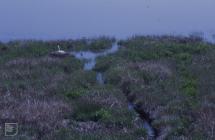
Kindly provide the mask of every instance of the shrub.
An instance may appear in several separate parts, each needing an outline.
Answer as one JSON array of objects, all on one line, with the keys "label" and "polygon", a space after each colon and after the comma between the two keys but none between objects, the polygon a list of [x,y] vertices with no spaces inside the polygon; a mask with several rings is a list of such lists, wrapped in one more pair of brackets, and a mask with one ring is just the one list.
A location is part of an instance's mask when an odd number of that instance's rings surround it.
[{"label": "shrub", "polygon": [[133,126],[133,121],[136,116],[136,114],[135,113],[130,111],[126,108],[122,109],[116,109],[118,110],[114,109],[108,110],[108,112],[112,115],[108,115],[108,119],[103,120],[104,123],[108,125],[111,125],[109,124],[119,127],[124,126],[130,128]]},{"label": "shrub", "polygon": [[183,90],[186,96],[187,95],[193,97],[195,97],[197,94],[197,81],[194,79],[184,79],[184,81],[182,87]]},{"label": "shrub", "polygon": [[73,115],[74,119],[78,120],[79,121],[94,121],[105,120],[109,118],[110,118],[111,115],[110,112],[103,108],[99,105],[94,103],[91,103],[87,101],[88,102],[82,102],[78,103],[77,107],[74,114]]},{"label": "shrub", "polygon": [[83,89],[78,89],[74,90],[75,89],[66,91],[65,96],[70,99],[75,99],[82,96],[86,91]]},{"label": "shrub", "polygon": [[190,62],[192,57],[189,53],[181,53],[176,55],[176,59],[180,62]]},{"label": "shrub", "polygon": [[95,116],[99,119],[99,118],[103,120],[106,120],[110,118],[111,116],[110,112],[102,108],[102,109],[99,110],[95,112]]}]

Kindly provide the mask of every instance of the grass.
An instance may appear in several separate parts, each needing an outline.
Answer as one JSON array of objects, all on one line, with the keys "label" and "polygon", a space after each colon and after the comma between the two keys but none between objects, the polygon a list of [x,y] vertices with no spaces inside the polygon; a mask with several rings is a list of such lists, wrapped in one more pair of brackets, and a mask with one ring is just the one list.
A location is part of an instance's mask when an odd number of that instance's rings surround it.
[{"label": "grass", "polygon": [[[152,126],[159,131],[158,138],[163,139],[214,139],[214,114],[215,106],[214,102],[215,80],[215,45],[207,43],[196,37],[149,36],[138,36],[125,40],[118,41],[121,46],[118,52],[104,57],[99,57],[95,68],[91,71],[83,71],[83,62],[71,56],[63,58],[56,58],[48,56],[50,52],[57,50],[56,46],[59,44],[61,48],[67,51],[87,51],[100,52],[110,47],[115,40],[107,37],[92,39],[45,41],[14,41],[7,43],[0,43],[0,93],[1,97],[0,102],[0,126],[6,122],[10,121],[19,123],[20,127],[19,135],[11,139],[29,140],[33,139],[50,140],[58,140],[62,139],[69,140],[131,140],[147,138],[146,130],[142,127],[141,122],[135,112],[128,110],[126,98],[122,92],[120,86],[123,81],[130,81],[131,93],[129,96],[135,95],[134,102],[141,103],[142,107],[149,115],[152,120]],[[96,71],[104,73],[105,85],[98,84],[96,80]],[[0,130],[0,139],[5,140],[10,139],[3,136]]]}]

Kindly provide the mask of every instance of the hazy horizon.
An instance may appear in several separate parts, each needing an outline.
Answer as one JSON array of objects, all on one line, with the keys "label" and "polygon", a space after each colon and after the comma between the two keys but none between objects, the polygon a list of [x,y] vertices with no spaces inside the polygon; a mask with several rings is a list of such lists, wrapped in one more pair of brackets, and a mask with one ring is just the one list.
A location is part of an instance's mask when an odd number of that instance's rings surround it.
[{"label": "hazy horizon", "polygon": [[158,35],[162,34],[183,35],[189,34],[195,32],[199,32],[203,33],[207,36],[212,36],[215,32],[215,20],[214,16],[215,10],[214,8],[215,4],[214,0],[167,0],[92,0],[90,1],[82,0],[23,0],[0,0],[0,15],[1,19],[0,34],[0,41],[4,41],[16,39],[61,39],[89,37],[94,37],[102,35],[111,36],[118,38],[125,38],[136,34],[147,35]]}]

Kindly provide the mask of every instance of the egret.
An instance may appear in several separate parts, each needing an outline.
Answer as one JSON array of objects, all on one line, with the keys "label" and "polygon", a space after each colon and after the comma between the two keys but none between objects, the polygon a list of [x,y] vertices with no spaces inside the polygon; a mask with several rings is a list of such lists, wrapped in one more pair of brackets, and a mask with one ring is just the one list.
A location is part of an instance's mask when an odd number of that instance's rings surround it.
[{"label": "egret", "polygon": [[58,51],[56,51],[60,54],[65,54],[67,53],[63,50],[61,50],[59,44],[58,47]]},{"label": "egret", "polygon": [[58,50],[54,52],[53,51],[50,55],[54,57],[65,57],[69,55],[69,53],[63,50],[62,51],[59,45],[57,46],[58,48]]}]

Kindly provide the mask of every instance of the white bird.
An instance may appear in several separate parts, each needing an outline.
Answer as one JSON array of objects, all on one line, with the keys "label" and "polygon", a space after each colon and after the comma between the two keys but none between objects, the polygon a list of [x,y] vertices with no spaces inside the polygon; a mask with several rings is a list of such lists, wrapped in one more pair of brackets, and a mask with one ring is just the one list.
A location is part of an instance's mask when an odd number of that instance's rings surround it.
[{"label": "white bird", "polygon": [[66,54],[66,52],[60,49],[60,46],[58,44],[58,51],[57,52],[61,54]]}]

